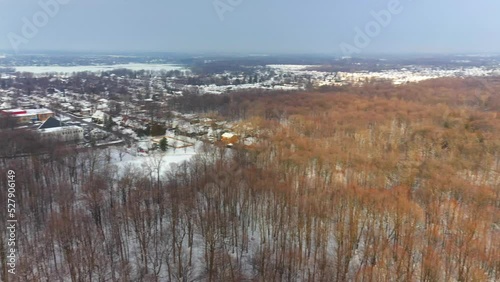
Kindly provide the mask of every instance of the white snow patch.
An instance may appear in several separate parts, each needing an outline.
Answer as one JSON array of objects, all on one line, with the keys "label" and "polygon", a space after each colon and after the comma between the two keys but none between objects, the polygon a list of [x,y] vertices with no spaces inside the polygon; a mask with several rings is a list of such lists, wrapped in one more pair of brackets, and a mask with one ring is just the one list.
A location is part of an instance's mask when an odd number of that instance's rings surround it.
[{"label": "white snow patch", "polygon": [[133,63],[129,64],[105,65],[76,66],[23,66],[15,67],[17,72],[28,72],[37,74],[50,73],[62,73],[85,72],[97,72],[110,71],[116,69],[127,69],[135,71],[143,70],[154,71],[159,71],[163,70],[167,71],[176,70],[187,70],[183,66],[171,64],[146,64]]}]

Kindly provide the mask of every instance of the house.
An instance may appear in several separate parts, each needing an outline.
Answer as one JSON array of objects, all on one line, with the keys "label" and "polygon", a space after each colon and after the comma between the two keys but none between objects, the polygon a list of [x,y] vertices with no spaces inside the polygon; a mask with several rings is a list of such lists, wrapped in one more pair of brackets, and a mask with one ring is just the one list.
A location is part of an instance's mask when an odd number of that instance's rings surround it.
[{"label": "house", "polygon": [[43,108],[39,109],[29,109],[27,110],[28,112],[36,114],[38,122],[39,121],[45,121],[49,118],[54,116],[54,113],[51,111],[47,109]]},{"label": "house", "polygon": [[111,117],[107,114],[99,110],[97,110],[92,116],[92,122],[97,123],[104,123],[105,120],[110,118]]},{"label": "house", "polygon": [[95,107],[98,111],[107,110],[105,111],[109,110],[109,101],[106,99],[101,99],[96,102],[98,102],[96,106]]},{"label": "house", "polygon": [[50,117],[43,123],[38,127],[39,130],[42,129],[56,128],[64,126],[67,126],[63,122],[53,117]]},{"label": "house", "polygon": [[74,111],[74,108],[71,103],[65,102],[60,104],[63,109],[69,111],[73,109]]},{"label": "house", "polygon": [[11,104],[7,102],[4,102],[0,104],[0,109],[7,109],[11,108]]},{"label": "house", "polygon": [[35,105],[30,101],[18,101],[18,106],[24,109],[34,108]]},{"label": "house", "polygon": [[84,139],[84,131],[81,127],[74,125],[67,125],[61,121],[54,118],[55,117],[51,117],[46,120],[43,124],[39,126],[38,131],[43,139],[49,139],[67,142],[80,141]]},{"label": "house", "polygon": [[90,116],[92,109],[87,107],[86,108],[82,108],[80,111],[80,114],[83,116]]},{"label": "house", "polygon": [[0,111],[1,114],[10,116],[14,118],[18,124],[24,124],[37,121],[45,121],[50,117],[54,116],[53,112],[47,109],[40,109],[14,109],[4,110]]},{"label": "house", "polygon": [[110,134],[107,132],[96,128],[91,131],[90,130],[90,135],[93,140],[102,140],[108,137]]},{"label": "house", "polygon": [[229,146],[231,146],[239,141],[239,137],[235,134],[233,133],[227,132],[223,134],[222,133],[221,140],[222,142]]}]

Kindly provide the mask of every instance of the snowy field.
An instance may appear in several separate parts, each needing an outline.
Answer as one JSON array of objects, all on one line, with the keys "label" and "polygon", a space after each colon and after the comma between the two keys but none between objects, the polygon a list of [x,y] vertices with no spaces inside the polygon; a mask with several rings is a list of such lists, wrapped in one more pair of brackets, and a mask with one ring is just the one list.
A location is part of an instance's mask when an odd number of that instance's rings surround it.
[{"label": "snowy field", "polygon": [[133,147],[128,149],[126,148],[109,148],[109,154],[111,158],[110,163],[117,166],[120,171],[124,171],[128,166],[137,169],[154,170],[154,168],[159,162],[161,167],[161,175],[168,171],[174,166],[190,160],[194,156],[196,155],[196,146],[195,146],[178,149],[169,148],[165,153],[159,150],[148,153],[143,153],[137,152],[137,148]]},{"label": "snowy field", "polygon": [[321,67],[321,65],[293,65],[287,64],[289,65],[283,64],[270,64],[272,65],[267,65],[267,67],[284,71],[296,71],[305,70],[309,68],[317,67]]},{"label": "snowy field", "polygon": [[21,72],[28,72],[36,74],[53,73],[59,73],[88,72],[97,72],[108,71],[116,69],[127,69],[135,71],[143,70],[152,71],[161,71],[163,70],[167,71],[176,70],[187,70],[184,66],[179,65],[167,64],[144,64],[133,63],[129,64],[105,65],[76,66],[25,66],[15,67],[16,71]]}]

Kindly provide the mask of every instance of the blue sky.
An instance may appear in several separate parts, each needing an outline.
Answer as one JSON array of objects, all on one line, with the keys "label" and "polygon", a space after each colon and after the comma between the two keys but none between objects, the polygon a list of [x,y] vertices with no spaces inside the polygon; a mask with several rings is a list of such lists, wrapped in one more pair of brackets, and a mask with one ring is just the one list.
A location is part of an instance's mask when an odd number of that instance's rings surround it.
[{"label": "blue sky", "polygon": [[[13,44],[19,51],[44,50],[89,51],[106,51],[223,52],[260,53],[341,53],[341,43],[355,46],[356,27],[363,31],[374,19],[372,12],[387,10],[390,2],[394,0],[190,0],[0,0],[0,49],[13,51]],[[399,0],[401,12],[392,15],[388,25],[379,29],[369,40],[369,44],[357,49],[362,53],[453,53],[500,52],[500,0]],[[33,16],[45,13],[39,2],[70,2],[66,4],[59,4],[59,11],[52,16],[29,38],[23,35],[24,20],[34,23]],[[43,14],[38,20],[44,21]]]}]

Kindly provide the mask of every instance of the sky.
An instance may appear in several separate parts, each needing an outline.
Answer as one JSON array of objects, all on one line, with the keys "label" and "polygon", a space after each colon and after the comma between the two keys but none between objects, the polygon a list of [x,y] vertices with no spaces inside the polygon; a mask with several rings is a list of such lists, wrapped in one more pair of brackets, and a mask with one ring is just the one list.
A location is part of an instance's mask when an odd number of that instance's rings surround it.
[{"label": "sky", "polygon": [[36,51],[131,52],[208,52],[262,54],[279,53],[322,54],[423,53],[500,53],[500,1],[496,0],[267,0],[29,0],[0,0],[0,50],[22,52]]}]

